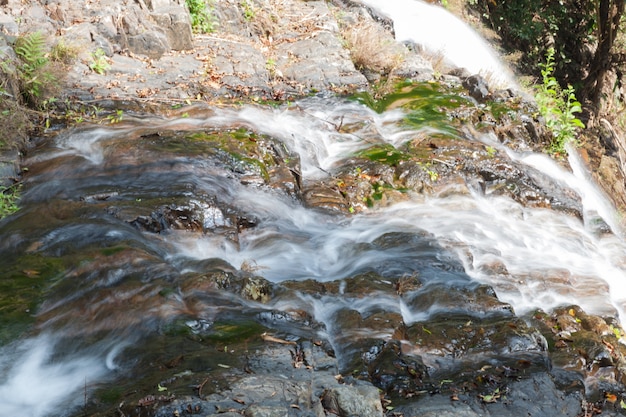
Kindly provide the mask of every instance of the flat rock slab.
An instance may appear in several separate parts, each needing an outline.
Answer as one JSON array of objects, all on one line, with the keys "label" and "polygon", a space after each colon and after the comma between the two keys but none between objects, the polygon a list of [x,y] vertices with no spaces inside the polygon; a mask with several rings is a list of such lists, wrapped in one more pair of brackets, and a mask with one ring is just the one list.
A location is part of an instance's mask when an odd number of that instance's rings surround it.
[{"label": "flat rock slab", "polygon": [[[368,83],[364,75],[356,69],[342,39],[334,7],[322,1],[299,1],[285,2],[270,0],[259,2],[249,2],[250,9],[244,10],[241,2],[229,1],[215,2],[212,12],[217,21],[215,33],[194,36],[193,49],[167,52],[153,59],[124,50],[114,53],[115,47],[106,49],[110,66],[103,75],[95,73],[90,67],[93,62],[88,54],[71,70],[67,80],[68,88],[67,95],[85,100],[120,99],[166,99],[179,100],[258,96],[264,99],[280,99],[322,91],[351,91],[366,88]],[[95,30],[93,25],[89,25],[81,39]],[[94,40],[101,39],[91,34]]]}]

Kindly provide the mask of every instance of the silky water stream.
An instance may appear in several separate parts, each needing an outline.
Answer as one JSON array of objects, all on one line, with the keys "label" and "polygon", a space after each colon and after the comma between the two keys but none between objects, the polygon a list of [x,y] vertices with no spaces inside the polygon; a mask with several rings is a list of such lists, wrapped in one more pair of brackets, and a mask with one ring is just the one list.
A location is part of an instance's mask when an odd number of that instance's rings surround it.
[{"label": "silky water stream", "polygon": [[[589,313],[624,318],[625,244],[617,233],[598,232],[598,218],[616,228],[611,210],[578,166],[572,174],[548,158],[528,152],[520,154],[482,138],[519,163],[543,170],[557,183],[577,191],[584,206],[583,219],[550,209],[525,207],[507,197],[480,192],[446,193],[439,197],[406,192],[403,200],[354,213],[340,213],[306,206],[289,187],[268,186],[266,173],[252,163],[244,164],[209,138],[232,137],[251,144],[272,140],[286,161],[299,159],[301,168],[293,170],[303,185],[328,178],[360,150],[380,143],[399,146],[424,132],[403,126],[404,111],[396,109],[378,114],[360,103],[336,98],[310,98],[291,106],[196,109],[186,118],[129,117],[115,126],[81,126],[61,132],[52,142],[30,152],[20,212],[0,223],[3,289],[15,297],[4,306],[0,393],[0,414],[42,417],[68,413],[107,383],[128,387],[129,379],[138,378],[137,369],[154,360],[157,350],[187,352],[182,341],[173,347],[162,341],[200,332],[208,335],[231,331],[246,338],[268,329],[281,337],[323,339],[331,346],[340,363],[350,367],[363,353],[354,341],[364,337],[389,341],[398,327],[421,323],[424,330],[432,317],[457,316],[477,320],[500,315],[512,317],[507,302],[518,316],[563,305],[577,305]],[[244,284],[235,291],[214,275],[234,281],[238,273],[266,279],[268,284],[249,291]],[[266,314],[308,314],[307,324],[264,320]],[[205,353],[193,359],[198,368],[225,358]],[[396,318],[375,328],[365,320],[370,316]],[[349,133],[336,129],[339,123],[353,126]],[[344,320],[356,311],[363,320]],[[237,343],[231,334],[223,343]]]},{"label": "silky water stream", "polygon": [[[427,389],[462,380],[470,368],[477,372],[501,364],[537,363],[545,367],[548,342],[528,325],[534,315],[564,306],[578,306],[586,313],[624,322],[626,309],[626,245],[612,207],[590,181],[582,163],[574,157],[569,171],[549,158],[527,150],[511,149],[487,134],[477,137],[452,126],[445,109],[433,123],[405,122],[415,110],[446,107],[440,103],[375,111],[355,100],[315,97],[280,106],[189,107],[173,118],[126,114],[121,123],[77,126],[60,132],[54,139],[29,152],[19,213],[0,221],[0,287],[3,295],[0,306],[0,416],[147,415],[157,396],[205,395],[225,388],[223,374],[250,366],[240,359],[262,349],[264,334],[291,344],[314,341],[336,357],[335,371],[373,380],[379,387],[410,398]],[[563,190],[579,203],[576,214],[539,205],[524,205],[507,194],[471,182],[430,193],[408,187],[394,190],[396,197],[341,207],[339,190],[347,193],[346,172],[361,180],[370,180],[363,151],[383,149],[392,160],[411,142],[444,135],[468,146],[467,159],[479,153],[540,175],[558,195]],[[405,365],[410,381],[389,366],[369,366],[387,353],[395,340],[403,357],[420,362],[419,371]],[[415,164],[418,174],[430,173],[430,185],[438,181],[426,154],[424,165]],[[328,205],[316,190],[336,191]],[[392,13],[398,11],[373,0],[366,2]],[[473,104],[457,96],[452,101]]]}]

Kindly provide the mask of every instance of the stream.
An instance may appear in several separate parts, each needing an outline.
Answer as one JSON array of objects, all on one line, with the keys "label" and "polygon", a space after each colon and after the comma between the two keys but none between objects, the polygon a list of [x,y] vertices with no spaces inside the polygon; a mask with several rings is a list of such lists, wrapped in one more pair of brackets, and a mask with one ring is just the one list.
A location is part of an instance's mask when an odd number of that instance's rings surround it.
[{"label": "stream", "polygon": [[[389,340],[403,341],[403,354],[417,358],[437,386],[466,366],[485,367],[483,361],[529,358],[533,365],[544,366],[546,341],[529,329],[538,310],[547,314],[565,306],[577,306],[586,314],[623,322],[626,317],[626,247],[614,209],[592,182],[574,151],[567,169],[549,157],[522,149],[512,149],[488,134],[470,138],[455,127],[454,139],[494,150],[503,161],[541,175],[581,203],[579,216],[545,206],[526,206],[507,195],[473,184],[432,194],[400,188],[387,200],[337,209],[316,202],[307,192],[322,183],[341,189],[340,172],[362,179],[369,173],[354,164],[355,157],[374,146],[400,149],[424,135],[450,134],[438,124],[405,124],[409,110],[401,106],[377,112],[356,99],[319,96],[279,105],[188,106],[167,117],[128,112],[118,123],[87,123],[63,129],[28,153],[19,213],[0,221],[0,269],[3,273],[0,313],[0,415],[36,417],[114,414],[136,394],[134,410],[145,409],[147,394],[196,394],[207,370],[224,370],[242,365],[234,351],[261,349],[260,335],[270,334],[291,344],[314,340],[333,355],[337,372],[349,373]],[[504,323],[507,340],[450,349],[459,337],[444,332],[448,340],[429,345],[426,339],[447,323],[457,320],[468,329],[480,322],[487,329]],[[220,380],[213,387],[204,393],[221,391]],[[433,185],[443,182],[430,173]],[[176,374],[168,380],[158,374]],[[124,414],[147,415],[145,411]]]}]

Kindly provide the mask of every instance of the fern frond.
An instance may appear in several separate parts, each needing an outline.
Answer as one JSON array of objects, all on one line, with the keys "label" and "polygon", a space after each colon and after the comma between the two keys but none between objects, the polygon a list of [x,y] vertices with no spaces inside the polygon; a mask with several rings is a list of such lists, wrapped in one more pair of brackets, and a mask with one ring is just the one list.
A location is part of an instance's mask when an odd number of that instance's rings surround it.
[{"label": "fern frond", "polygon": [[19,58],[24,62],[24,66],[30,71],[34,71],[46,65],[48,61],[46,54],[47,49],[44,35],[40,32],[34,32],[29,35],[20,37],[16,42],[15,51]]}]

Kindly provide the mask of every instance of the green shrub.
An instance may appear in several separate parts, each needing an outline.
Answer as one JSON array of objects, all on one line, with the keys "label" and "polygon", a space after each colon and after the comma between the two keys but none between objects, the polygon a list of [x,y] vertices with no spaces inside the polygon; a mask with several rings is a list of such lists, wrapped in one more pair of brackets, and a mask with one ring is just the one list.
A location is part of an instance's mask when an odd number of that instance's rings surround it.
[{"label": "green shrub", "polygon": [[518,64],[521,71],[528,74],[538,74],[537,62],[542,61],[549,47],[553,45],[559,58],[555,71],[555,77],[561,81],[562,85],[569,83],[576,85],[586,75],[585,66],[589,64],[589,48],[594,45],[597,26],[597,2],[585,0],[517,0],[513,1],[469,0],[467,6],[480,14],[485,22],[501,37],[503,48],[509,52],[523,51]]},{"label": "green shrub", "polygon": [[574,115],[582,111],[581,105],[576,99],[573,87],[570,84],[566,89],[562,89],[554,76],[554,56],[555,52],[553,48],[549,48],[546,57],[546,62],[540,65],[542,77],[542,84],[537,86],[535,96],[540,114],[544,117],[546,125],[552,133],[552,140],[549,147],[548,152],[557,155],[562,155],[566,154],[565,146],[569,143],[576,143],[577,130],[586,126]]},{"label": "green shrub", "polygon": [[196,33],[210,33],[214,31],[217,23],[215,18],[212,13],[212,8],[207,0],[185,0],[190,13],[191,20],[193,31]]}]

